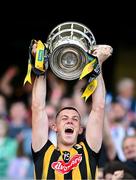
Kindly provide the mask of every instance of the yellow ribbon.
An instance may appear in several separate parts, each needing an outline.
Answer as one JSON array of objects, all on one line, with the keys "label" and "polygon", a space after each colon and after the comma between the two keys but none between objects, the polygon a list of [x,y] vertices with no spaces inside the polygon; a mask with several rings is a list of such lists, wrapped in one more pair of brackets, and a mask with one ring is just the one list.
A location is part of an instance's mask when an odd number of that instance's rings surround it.
[{"label": "yellow ribbon", "polygon": [[94,68],[94,65],[96,61],[96,57],[95,59],[86,65],[83,70],[80,76],[80,80],[88,74],[92,72]]},{"label": "yellow ribbon", "polygon": [[81,97],[86,99],[84,100],[86,101],[88,99],[91,94],[93,94],[93,93],[95,90],[97,86],[97,79],[94,79],[94,80],[90,82],[83,93]]},{"label": "yellow ribbon", "polygon": [[26,82],[30,82],[28,83],[32,84],[31,77],[32,64],[31,63],[29,58],[28,64],[27,73],[23,84],[25,85]]},{"label": "yellow ribbon", "polygon": [[45,72],[44,65],[44,51],[45,47],[43,43],[39,40],[37,43],[37,49],[35,61],[35,68],[36,68],[41,71]]}]

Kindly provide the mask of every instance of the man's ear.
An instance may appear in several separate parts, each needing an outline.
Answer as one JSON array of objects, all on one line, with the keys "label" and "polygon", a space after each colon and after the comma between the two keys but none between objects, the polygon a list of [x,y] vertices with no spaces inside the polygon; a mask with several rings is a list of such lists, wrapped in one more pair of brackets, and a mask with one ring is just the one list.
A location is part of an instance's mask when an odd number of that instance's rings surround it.
[{"label": "man's ear", "polygon": [[83,127],[81,126],[80,125],[79,134],[82,134],[83,132]]},{"label": "man's ear", "polygon": [[56,132],[57,132],[57,128],[56,123],[52,123],[51,129]]}]

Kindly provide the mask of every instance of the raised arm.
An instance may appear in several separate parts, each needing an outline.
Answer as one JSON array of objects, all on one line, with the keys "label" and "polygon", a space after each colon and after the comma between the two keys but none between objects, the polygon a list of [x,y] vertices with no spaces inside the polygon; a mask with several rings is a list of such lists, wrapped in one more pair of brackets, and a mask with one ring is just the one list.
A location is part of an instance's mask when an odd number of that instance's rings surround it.
[{"label": "raised arm", "polygon": [[[92,96],[92,107],[87,124],[86,129],[86,138],[87,142],[90,147],[94,152],[98,152],[100,150],[102,142],[103,136],[104,117],[105,111],[105,93],[106,95],[105,87],[103,79],[102,72],[97,78],[98,81],[98,85],[95,91]],[[98,58],[101,66],[104,61],[110,56],[112,52],[112,48],[110,46],[104,45],[102,45],[97,47],[95,52],[94,53]],[[101,67],[101,71],[102,71],[102,67]]]},{"label": "raised arm", "polygon": [[46,92],[46,77],[42,76],[39,76],[38,78],[37,76],[34,82],[32,93],[32,145],[33,149],[35,152],[40,150],[44,145],[47,142],[48,138],[48,120],[47,115],[45,110]]}]

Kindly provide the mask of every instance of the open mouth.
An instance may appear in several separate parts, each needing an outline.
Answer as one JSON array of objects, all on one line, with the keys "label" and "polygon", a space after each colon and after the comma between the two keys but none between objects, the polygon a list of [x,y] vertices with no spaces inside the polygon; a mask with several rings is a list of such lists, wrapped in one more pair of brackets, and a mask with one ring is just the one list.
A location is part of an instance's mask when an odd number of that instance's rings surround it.
[{"label": "open mouth", "polygon": [[73,128],[65,128],[65,133],[68,134],[73,134],[74,130]]}]

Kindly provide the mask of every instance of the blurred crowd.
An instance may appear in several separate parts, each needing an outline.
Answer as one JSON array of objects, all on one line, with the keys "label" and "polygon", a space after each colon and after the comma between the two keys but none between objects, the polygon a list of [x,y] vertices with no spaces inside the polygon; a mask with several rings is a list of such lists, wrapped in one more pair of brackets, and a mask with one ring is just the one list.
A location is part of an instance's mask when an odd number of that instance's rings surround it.
[{"label": "blurred crowd", "polygon": [[[31,149],[31,97],[32,85],[28,84],[19,86],[19,87],[14,86],[13,81],[19,74],[19,69],[14,66],[10,66],[0,78],[0,178],[15,179],[33,179],[33,167]],[[105,117],[103,142],[98,161],[98,167],[96,175],[98,179],[114,180],[121,179],[136,179],[136,113],[135,84],[135,80],[129,77],[124,77],[118,81],[115,85],[116,92],[107,92],[106,99]],[[91,98],[86,102],[81,98],[82,90],[86,83],[86,80],[68,82],[57,78],[50,70],[47,75],[47,79],[48,89],[46,110],[49,120],[49,128],[50,126],[49,137],[56,147],[56,135],[52,128],[56,113],[61,107],[68,106],[73,106],[77,108],[81,114],[82,118],[82,125],[84,128],[84,133],[78,138],[84,138],[84,134],[88,115],[91,109]]]}]

